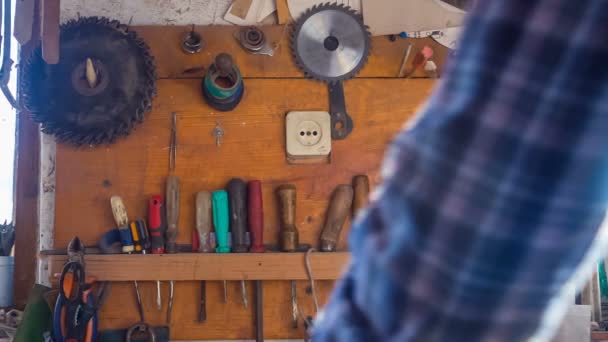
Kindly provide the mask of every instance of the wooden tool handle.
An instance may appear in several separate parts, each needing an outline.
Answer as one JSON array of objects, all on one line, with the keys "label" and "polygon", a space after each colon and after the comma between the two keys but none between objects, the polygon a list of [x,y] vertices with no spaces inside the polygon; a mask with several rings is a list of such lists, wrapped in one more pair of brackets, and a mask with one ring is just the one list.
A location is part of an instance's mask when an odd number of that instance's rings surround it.
[{"label": "wooden tool handle", "polygon": [[336,246],[343,226],[347,218],[350,213],[353,201],[353,189],[351,185],[339,185],[334,192],[329,206],[325,223],[321,236],[321,251],[326,252],[332,252],[336,250]]},{"label": "wooden tool handle", "polygon": [[235,178],[230,180],[226,187],[229,199],[230,225],[230,229],[232,233],[232,251],[236,253],[244,253],[248,252],[249,247],[246,240],[247,224],[247,208],[246,203],[247,197],[247,184],[241,179]]},{"label": "wooden tool handle", "polygon": [[199,192],[196,197],[196,228],[198,233],[199,243],[198,252],[207,253],[213,252],[213,247],[211,243],[212,219],[212,212],[211,193],[207,192]]},{"label": "wooden tool handle", "polygon": [[176,242],[178,234],[178,227],[180,204],[179,205],[180,187],[179,178],[175,176],[168,176],[166,184],[166,206],[167,228],[165,235],[166,239],[166,253],[177,253]]},{"label": "wooden tool handle", "polygon": [[117,196],[112,196],[110,201],[113,215],[115,221],[120,234],[123,253],[130,253],[135,250],[133,242],[133,239],[129,225],[127,212],[121,197]]},{"label": "wooden tool handle", "polygon": [[263,237],[264,222],[263,217],[263,206],[261,186],[261,182],[257,180],[248,182],[248,214],[249,228],[252,242],[251,245],[250,252],[255,253],[261,253],[265,252]]},{"label": "wooden tool handle", "polygon": [[358,214],[360,210],[364,208],[368,205],[369,201],[370,185],[368,176],[364,175],[358,175],[353,178],[353,185],[354,195],[352,212],[354,218]]},{"label": "wooden tool handle", "polygon": [[128,225],[128,217],[127,212],[121,197],[119,196],[112,196],[110,200],[111,203],[112,213],[117,226],[120,227]]},{"label": "wooden tool handle", "polygon": [[297,250],[299,243],[299,236],[298,231],[295,225],[296,205],[296,187],[290,184],[279,186],[276,191],[279,204],[281,229],[280,234],[280,243],[282,251],[287,252],[294,252]]}]

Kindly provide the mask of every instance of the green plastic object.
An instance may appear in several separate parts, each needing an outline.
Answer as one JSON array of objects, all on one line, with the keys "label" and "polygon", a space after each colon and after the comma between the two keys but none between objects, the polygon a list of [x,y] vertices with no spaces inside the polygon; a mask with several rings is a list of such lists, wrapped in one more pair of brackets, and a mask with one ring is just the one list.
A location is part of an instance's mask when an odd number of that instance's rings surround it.
[{"label": "green plastic object", "polygon": [[600,292],[602,300],[604,300],[608,299],[608,281],[606,271],[605,264],[602,260],[598,265],[598,274],[600,286]]},{"label": "green plastic object", "polygon": [[24,313],[23,320],[17,330],[13,340],[15,342],[20,342],[43,341],[45,333],[50,333],[52,329],[52,312],[45,298],[46,293],[47,293],[53,289],[39,284],[35,284],[29,294],[28,299]]},{"label": "green plastic object", "polygon": [[213,220],[215,231],[217,244],[216,253],[230,253],[231,249],[228,242],[229,224],[229,218],[228,195],[226,191],[220,190],[212,193],[212,200]]}]

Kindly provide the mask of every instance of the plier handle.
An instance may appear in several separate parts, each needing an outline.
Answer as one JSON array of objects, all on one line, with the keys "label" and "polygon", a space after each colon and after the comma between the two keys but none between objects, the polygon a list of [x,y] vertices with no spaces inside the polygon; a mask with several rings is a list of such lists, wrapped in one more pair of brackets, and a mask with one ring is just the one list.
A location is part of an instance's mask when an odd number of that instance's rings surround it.
[{"label": "plier handle", "polygon": [[91,284],[86,282],[86,276],[84,266],[80,261],[69,261],[64,266],[61,274],[59,286],[59,296],[55,307],[53,328],[56,342],[93,342],[97,333],[97,308],[91,290]]}]

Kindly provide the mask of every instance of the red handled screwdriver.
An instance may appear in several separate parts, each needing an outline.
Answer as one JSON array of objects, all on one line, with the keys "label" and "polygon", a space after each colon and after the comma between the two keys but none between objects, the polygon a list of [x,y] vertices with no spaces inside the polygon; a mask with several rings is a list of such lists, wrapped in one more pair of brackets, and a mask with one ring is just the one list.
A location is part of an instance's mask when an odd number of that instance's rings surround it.
[{"label": "red handled screwdriver", "polygon": [[[151,253],[156,254],[164,254],[164,232],[165,228],[163,216],[164,210],[163,201],[162,197],[158,195],[153,195],[149,201],[148,224]],[[162,305],[160,285],[160,281],[157,279],[157,306],[158,310],[162,310]]]}]

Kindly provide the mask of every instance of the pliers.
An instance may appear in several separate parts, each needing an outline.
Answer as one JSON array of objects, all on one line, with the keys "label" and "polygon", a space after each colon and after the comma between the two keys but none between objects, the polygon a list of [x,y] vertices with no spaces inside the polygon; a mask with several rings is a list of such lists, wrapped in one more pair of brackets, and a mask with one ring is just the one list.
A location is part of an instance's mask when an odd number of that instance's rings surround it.
[{"label": "pliers", "polygon": [[98,301],[104,297],[104,287],[102,286],[95,296],[92,292],[92,286],[94,279],[86,278],[84,258],[84,246],[79,238],[75,237],[68,246],[68,261],[64,266],[61,274],[59,286],[59,295],[55,307],[53,318],[53,326],[55,342],[94,342],[97,338],[97,325],[98,321],[97,317]]}]

